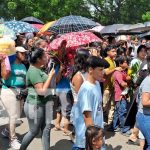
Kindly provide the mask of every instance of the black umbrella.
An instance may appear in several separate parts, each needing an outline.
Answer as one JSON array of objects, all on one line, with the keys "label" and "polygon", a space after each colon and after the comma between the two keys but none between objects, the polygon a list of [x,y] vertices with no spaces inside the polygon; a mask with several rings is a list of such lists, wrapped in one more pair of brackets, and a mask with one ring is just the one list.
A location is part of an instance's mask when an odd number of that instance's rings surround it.
[{"label": "black umbrella", "polygon": [[43,24],[45,23],[40,20],[36,18],[31,16],[32,17],[28,17],[21,19],[21,21],[30,23],[31,24]]},{"label": "black umbrella", "polygon": [[96,26],[97,25],[96,22],[93,21],[87,18],[80,16],[75,16],[71,15],[69,16],[63,17],[57,20],[57,21],[47,30],[56,34],[62,34],[72,32],[76,32],[85,30],[90,29]]}]

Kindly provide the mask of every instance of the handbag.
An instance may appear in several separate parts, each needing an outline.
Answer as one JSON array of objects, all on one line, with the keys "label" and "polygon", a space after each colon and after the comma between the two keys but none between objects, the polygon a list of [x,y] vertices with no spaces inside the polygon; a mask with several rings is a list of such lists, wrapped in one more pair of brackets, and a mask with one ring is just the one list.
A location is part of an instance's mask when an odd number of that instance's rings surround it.
[{"label": "handbag", "polygon": [[27,88],[23,89],[19,88],[15,88],[17,92],[16,95],[17,100],[20,100],[24,99],[24,101],[27,97],[28,93],[28,89]]}]

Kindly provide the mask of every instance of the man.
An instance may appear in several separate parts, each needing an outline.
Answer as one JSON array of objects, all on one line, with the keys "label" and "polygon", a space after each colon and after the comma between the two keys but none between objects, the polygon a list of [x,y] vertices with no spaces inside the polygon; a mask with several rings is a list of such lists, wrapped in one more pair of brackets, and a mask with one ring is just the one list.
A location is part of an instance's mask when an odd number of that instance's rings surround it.
[{"label": "man", "polygon": [[78,93],[78,100],[74,110],[73,117],[73,123],[75,127],[75,131],[76,139],[75,143],[72,149],[73,150],[80,150],[85,149],[85,134],[86,128],[90,125],[97,125],[103,128],[103,117],[102,102],[102,98],[100,86],[100,85],[98,81],[100,81],[102,77],[103,79],[104,67],[106,68],[110,65],[104,60],[95,56],[92,56],[88,58],[87,63],[88,67],[88,71],[87,80],[82,84]]},{"label": "man", "polygon": [[112,120],[113,120],[114,106],[114,93],[113,84],[114,84],[113,80],[112,75],[116,70],[121,71],[121,68],[120,67],[116,67],[114,60],[115,60],[116,56],[117,56],[116,47],[112,45],[111,45],[106,48],[107,56],[105,59],[109,64],[110,65],[109,68],[105,69],[105,79],[106,79],[104,83],[104,88],[103,101],[103,105],[104,113],[105,111],[107,115],[108,113],[108,121],[109,122],[105,121],[109,124],[107,125],[111,124]]}]

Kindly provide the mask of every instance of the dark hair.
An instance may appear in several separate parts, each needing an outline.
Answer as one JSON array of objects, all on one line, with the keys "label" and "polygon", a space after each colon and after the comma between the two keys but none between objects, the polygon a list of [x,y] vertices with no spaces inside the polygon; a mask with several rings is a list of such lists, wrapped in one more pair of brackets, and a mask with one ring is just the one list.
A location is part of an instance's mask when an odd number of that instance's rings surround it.
[{"label": "dark hair", "polygon": [[92,147],[93,143],[93,139],[97,140],[101,137],[103,140],[104,133],[103,129],[98,126],[94,125],[90,125],[92,126],[88,126],[85,133],[86,141],[86,146],[85,144],[86,150],[93,150],[93,145]]},{"label": "dark hair", "polygon": [[38,48],[36,49],[30,53],[30,63],[33,64],[37,63],[37,60],[42,58],[43,54],[44,54],[44,50],[40,48]]},{"label": "dark hair", "polygon": [[96,47],[94,48],[98,47],[102,48],[102,44],[99,42],[91,42],[89,45],[89,47]]},{"label": "dark hair", "polygon": [[126,55],[126,51],[127,49],[123,47],[119,47],[117,50],[117,54],[118,56],[122,55]]},{"label": "dark hair", "polygon": [[150,74],[150,56],[149,54],[146,58],[148,70],[149,74]]},{"label": "dark hair", "polygon": [[112,44],[112,41],[116,38],[112,36],[110,36],[106,39],[108,39],[109,44]]},{"label": "dark hair", "polygon": [[102,67],[107,68],[109,67],[109,63],[107,61],[96,56],[90,56],[87,60],[87,69],[91,68],[90,67],[94,69],[98,67]]},{"label": "dark hair", "polygon": [[115,59],[116,65],[118,68],[119,66],[119,65],[124,63],[126,60],[128,64],[128,58],[125,56],[121,55],[119,56]]},{"label": "dark hair", "polygon": [[90,55],[88,50],[85,48],[78,48],[75,56],[74,64],[72,74],[70,75],[70,79],[71,81],[73,77],[78,71],[82,71],[84,74],[87,70],[87,60],[89,56]]},{"label": "dark hair", "polygon": [[142,49],[145,49],[146,52],[147,48],[145,45],[140,45],[137,50],[137,54],[139,54]]}]

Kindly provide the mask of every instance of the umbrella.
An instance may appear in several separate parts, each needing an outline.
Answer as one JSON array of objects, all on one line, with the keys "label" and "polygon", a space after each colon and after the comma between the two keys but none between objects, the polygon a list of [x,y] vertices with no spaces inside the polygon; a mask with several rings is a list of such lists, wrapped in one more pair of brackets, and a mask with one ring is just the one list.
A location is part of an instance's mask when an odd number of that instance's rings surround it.
[{"label": "umbrella", "polygon": [[19,21],[13,20],[15,21],[9,21],[5,22],[5,24],[8,28],[12,29],[15,33],[23,33],[34,32],[38,32],[38,30],[28,23],[20,21]]},{"label": "umbrella", "polygon": [[41,24],[32,24],[32,26],[38,30],[39,30],[44,26]]},{"label": "umbrella", "polygon": [[40,20],[36,18],[31,16],[32,17],[27,17],[20,20],[20,21],[27,22],[31,24],[43,24],[45,23]]},{"label": "umbrella", "polygon": [[150,39],[150,31],[145,33],[144,33],[140,35],[140,38],[143,38]]},{"label": "umbrella", "polygon": [[78,47],[83,45],[88,44],[95,41],[100,42],[101,42],[103,41],[92,33],[90,32],[71,32],[73,33],[68,33],[61,36],[53,40],[50,44],[50,49],[57,50],[59,49],[60,45],[64,39],[65,41],[66,39],[67,43],[66,48],[69,50],[76,50],[77,47],[78,49]]},{"label": "umbrella", "polygon": [[109,25],[104,27],[100,32],[100,33],[104,35],[113,34],[118,34],[118,29],[125,26],[125,24],[112,24],[114,25]]},{"label": "umbrella", "polygon": [[96,26],[96,22],[93,21],[87,18],[80,16],[75,16],[71,15],[69,16],[63,17],[57,20],[57,21],[47,30],[56,34],[62,34],[72,32],[76,32],[90,29]]},{"label": "umbrella", "polygon": [[46,32],[50,26],[52,26],[55,22],[56,21],[52,21],[47,23],[40,29],[39,34]]},{"label": "umbrella", "polygon": [[6,26],[4,24],[0,24],[0,37],[9,37],[14,40],[16,39],[16,36],[14,31],[10,29]]}]

